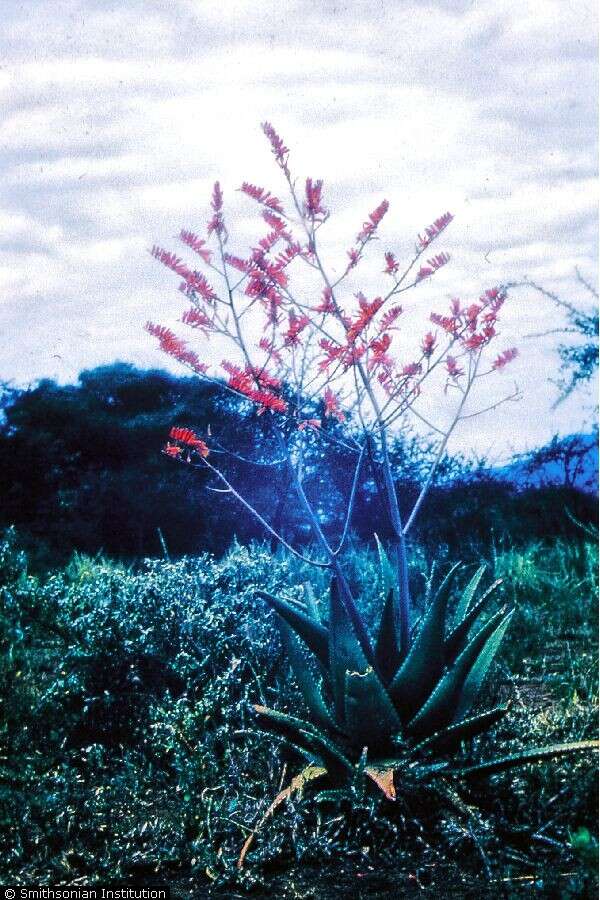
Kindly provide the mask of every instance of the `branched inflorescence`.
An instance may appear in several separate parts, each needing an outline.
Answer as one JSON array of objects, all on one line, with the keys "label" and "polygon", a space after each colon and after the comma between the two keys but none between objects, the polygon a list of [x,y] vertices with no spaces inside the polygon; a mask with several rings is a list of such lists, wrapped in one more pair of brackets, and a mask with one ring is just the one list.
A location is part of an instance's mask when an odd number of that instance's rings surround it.
[{"label": "branched inflorescence", "polygon": [[[410,325],[400,294],[419,290],[450,262],[449,254],[431,248],[454,219],[448,211],[419,233],[412,258],[403,266],[393,250],[383,251],[382,269],[387,285],[373,296],[350,285],[367,249],[379,239],[382,222],[390,207],[385,199],[367,216],[336,269],[324,260],[319,233],[331,218],[321,179],[306,178],[300,191],[289,169],[289,150],[269,122],[262,126],[287,187],[289,204],[262,186],[245,181],[239,190],[259,206],[263,229],[247,253],[231,249],[220,184],[215,183],[205,238],[192,231],[181,231],[181,242],[198,257],[210,277],[185,264],[176,254],[155,246],[150,253],[180,278],[180,290],[190,303],[181,322],[204,337],[228,343],[232,354],[214,366],[169,328],[149,322],[146,327],[167,355],[247,402],[261,415],[277,451],[272,466],[284,466],[297,500],[297,512],[311,529],[317,554],[309,557],[289,543],[231,482],[217,454],[236,453],[185,427],[173,427],[164,451],[171,459],[202,468],[259,521],[266,533],[307,562],[330,570],[332,577],[328,619],[323,619],[312,602],[291,605],[277,597],[258,592],[278,615],[293,668],[312,718],[310,722],[258,706],[260,722],[309,757],[310,764],[267,810],[265,820],[291,791],[325,775],[336,784],[366,776],[389,797],[394,797],[394,779],[400,770],[410,779],[498,771],[526,760],[588,749],[589,743],[543,748],[466,767],[444,756],[465,740],[490,728],[506,711],[505,707],[476,712],[480,687],[510,619],[510,611],[500,610],[481,625],[478,620],[490,591],[476,602],[474,597],[483,569],[472,579],[448,627],[451,577],[446,580],[415,629],[405,540],[422,505],[456,425],[518,396],[518,390],[494,396],[486,386],[483,403],[471,405],[480,382],[504,369],[517,355],[516,348],[493,349],[507,292],[500,286],[489,288],[468,303],[454,297],[446,310],[431,312],[425,333]],[[367,458],[385,511],[386,548],[380,547],[385,573],[384,605],[375,644],[348,581],[341,560]],[[305,489],[305,449],[320,438],[355,452],[356,461],[341,539],[334,545]],[[437,457],[405,522],[401,515],[388,446],[391,429],[412,414],[439,436]],[[450,409],[442,426],[434,423],[424,406],[429,384]],[[240,865],[252,841],[250,836],[240,858]],[[316,664],[311,674],[306,652]]]}]

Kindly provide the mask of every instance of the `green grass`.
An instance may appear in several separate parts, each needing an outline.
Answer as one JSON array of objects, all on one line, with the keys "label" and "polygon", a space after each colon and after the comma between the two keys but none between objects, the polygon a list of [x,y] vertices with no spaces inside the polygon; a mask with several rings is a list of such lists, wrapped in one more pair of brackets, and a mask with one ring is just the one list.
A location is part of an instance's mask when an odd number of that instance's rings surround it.
[{"label": "green grass", "polygon": [[[2,757],[0,761],[0,876],[10,882],[51,884],[116,879],[225,892],[266,885],[280,897],[311,896],[311,879],[324,878],[322,896],[343,896],[342,884],[359,874],[382,888],[391,872],[406,896],[417,886],[479,892],[490,883],[516,897],[519,887],[558,890],[558,896],[583,896],[592,889],[596,813],[596,761],[586,756],[525,768],[474,783],[462,792],[458,806],[446,797],[401,795],[396,804],[365,798],[317,807],[308,796],[288,802],[258,836],[242,875],[234,868],[243,841],[283,784],[299,770],[298,758],[258,731],[248,708],[253,701],[296,712],[303,709],[282,654],[272,615],[254,596],[256,586],[298,597],[309,575],[319,599],[325,597],[328,579],[297,560],[256,547],[234,547],[222,561],[205,556],[172,563],[154,560],[130,569],[101,558],[76,557],[65,570],[41,579],[29,576],[13,534],[0,548],[0,680]],[[510,714],[490,739],[494,750],[595,737],[598,697],[596,627],[597,615],[597,547],[584,533],[580,542],[534,543],[518,550],[505,550],[489,560],[489,581],[502,576],[501,596],[516,603],[517,613],[488,688],[513,701]],[[347,561],[351,580],[361,594],[367,619],[379,604],[375,553],[355,551]],[[416,598],[421,603],[430,562],[418,547],[410,562]],[[474,555],[462,577],[463,584],[480,560]]]}]

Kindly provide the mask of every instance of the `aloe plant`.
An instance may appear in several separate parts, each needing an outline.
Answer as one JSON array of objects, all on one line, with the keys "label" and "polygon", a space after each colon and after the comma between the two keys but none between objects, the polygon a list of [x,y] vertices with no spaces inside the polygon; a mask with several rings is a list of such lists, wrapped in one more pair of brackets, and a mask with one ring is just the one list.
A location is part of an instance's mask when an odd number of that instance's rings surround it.
[{"label": "aloe plant", "polygon": [[[263,591],[257,592],[277,614],[285,649],[306,705],[308,715],[297,717],[260,705],[254,706],[261,728],[286,740],[306,759],[308,764],[293,784],[276,798],[265,818],[295,789],[302,790],[309,781],[320,780],[320,798],[330,799],[335,791],[361,781],[394,801],[398,784],[442,782],[447,788],[448,778],[490,774],[515,766],[598,746],[594,740],[528,749],[474,763],[457,754],[462,743],[492,728],[508,711],[509,703],[480,710],[482,686],[514,613],[509,607],[499,608],[482,621],[499,581],[477,596],[486,567],[481,566],[464,589],[452,617],[448,610],[457,565],[448,572],[427,606],[405,653],[401,651],[398,624],[398,602],[391,566],[380,546],[382,579],[386,595],[375,640],[367,647],[360,641],[334,579],[330,585],[328,618],[323,621],[309,591],[307,604],[290,603]],[[249,838],[240,858],[241,864],[253,837]]]}]

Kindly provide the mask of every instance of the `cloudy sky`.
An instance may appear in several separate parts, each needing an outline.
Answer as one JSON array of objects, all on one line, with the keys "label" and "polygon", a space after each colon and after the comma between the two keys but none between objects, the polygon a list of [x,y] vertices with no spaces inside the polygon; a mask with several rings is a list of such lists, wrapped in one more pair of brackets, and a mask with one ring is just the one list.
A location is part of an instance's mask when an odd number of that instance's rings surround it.
[{"label": "cloudy sky", "polygon": [[[174,282],[145,252],[154,242],[173,247],[179,228],[203,229],[212,182],[219,177],[225,191],[230,223],[242,239],[251,235],[250,206],[235,190],[245,180],[284,190],[258,124],[268,118],[286,138],[295,173],[324,178],[332,218],[326,227],[333,268],[369,212],[385,196],[391,203],[379,248],[409,255],[417,232],[447,209],[457,217],[438,248],[450,251],[453,260],[419,296],[420,308],[444,307],[449,297],[476,298],[486,286],[530,277],[569,300],[584,304],[590,300],[575,279],[575,267],[597,284],[596,97],[597,93],[596,4],[591,0],[441,0],[434,2],[343,0],[131,0],[115,3],[105,0],[4,0],[0,68],[2,181],[0,211],[0,311],[3,342],[0,378],[22,385],[46,376],[70,382],[82,368],[121,359],[143,366],[169,364],[141,328],[147,318],[173,325],[182,312]],[[552,305],[529,289],[515,291],[505,318],[503,345],[519,344],[521,352],[508,381],[517,378],[524,399],[474,421],[456,436],[455,446],[496,453],[533,446],[557,431],[569,432],[590,419],[591,397],[580,394],[553,411],[556,336],[538,340],[527,336],[561,324]],[[365,293],[375,292],[380,263],[365,269]]]}]

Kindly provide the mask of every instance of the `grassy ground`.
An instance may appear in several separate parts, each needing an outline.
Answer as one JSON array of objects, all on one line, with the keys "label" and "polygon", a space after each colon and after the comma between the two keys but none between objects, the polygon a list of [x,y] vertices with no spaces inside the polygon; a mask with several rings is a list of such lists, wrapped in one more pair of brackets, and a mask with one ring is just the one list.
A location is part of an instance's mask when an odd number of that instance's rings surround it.
[{"label": "grassy ground", "polygon": [[[396,804],[371,798],[317,808],[308,795],[289,802],[259,834],[242,874],[234,867],[242,842],[278,791],[299,768],[297,758],[257,731],[248,706],[257,701],[297,711],[303,709],[288,672],[271,615],[254,598],[254,587],[299,591],[309,572],[302,564],[257,548],[236,547],[222,560],[150,561],[131,571],[101,559],[76,558],[65,570],[41,579],[30,577],[13,538],[0,548],[2,751],[0,791],[0,877],[5,883],[84,884],[102,880],[171,885],[176,896],[275,896],[283,898],[421,896],[594,896],[597,763],[584,755],[500,774],[460,788],[460,808],[435,795],[402,793]],[[583,533],[579,542],[535,543],[489,556],[487,581],[503,577],[499,598],[513,601],[518,609],[488,689],[513,702],[510,714],[492,736],[480,740],[480,754],[595,736],[597,702],[597,547],[591,536]],[[375,556],[365,552],[352,555],[347,564],[368,616],[377,606]],[[420,597],[431,559],[417,547],[410,562],[416,595]],[[325,594],[326,582],[310,573],[318,597]],[[480,560],[473,552],[462,582]]]}]

